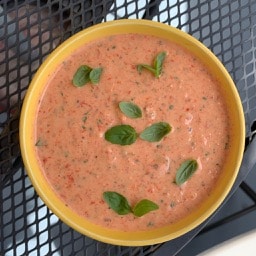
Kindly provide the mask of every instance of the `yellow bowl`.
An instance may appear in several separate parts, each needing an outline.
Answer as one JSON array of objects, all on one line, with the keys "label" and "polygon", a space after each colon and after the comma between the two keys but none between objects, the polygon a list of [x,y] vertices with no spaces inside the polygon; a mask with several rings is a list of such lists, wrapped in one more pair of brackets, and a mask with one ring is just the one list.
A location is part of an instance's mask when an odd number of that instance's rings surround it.
[{"label": "yellow bowl", "polygon": [[[143,20],[120,20],[100,24],[84,30],[78,33],[66,41],[55,50],[46,60],[39,69],[30,85],[25,98],[22,110],[20,122],[20,142],[22,155],[27,172],[38,194],[49,208],[65,223],[79,232],[94,239],[113,244],[128,246],[139,246],[160,243],[176,238],[188,232],[199,225],[209,217],[221,204],[229,192],[237,176],[243,155],[245,134],[245,125],[243,111],[239,96],[233,81],[224,67],[214,54],[201,43],[191,36],[177,29],[161,23]],[[214,76],[218,77],[221,84],[221,90],[227,102],[232,130],[230,139],[231,149],[229,154],[220,179],[218,185],[211,195],[196,211],[192,212],[189,216],[177,223],[160,228],[148,231],[126,232],[110,230],[96,225],[79,216],[71,210],[65,206],[63,202],[56,196],[46,180],[40,169],[34,149],[34,143],[33,139],[34,129],[33,125],[35,119],[38,102],[48,78],[59,65],[64,60],[76,49],[88,42],[102,37],[122,33],[137,33],[153,35],[173,41],[188,49],[206,64]]]}]

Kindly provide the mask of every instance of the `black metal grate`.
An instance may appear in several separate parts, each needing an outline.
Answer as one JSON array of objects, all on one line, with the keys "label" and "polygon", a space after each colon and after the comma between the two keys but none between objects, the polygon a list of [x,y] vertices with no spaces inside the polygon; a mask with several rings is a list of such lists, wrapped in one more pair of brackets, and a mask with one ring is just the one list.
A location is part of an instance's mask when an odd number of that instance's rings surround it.
[{"label": "black metal grate", "polygon": [[[80,30],[98,23],[122,18],[143,19],[150,19],[168,24],[179,28],[196,37],[214,52],[224,64],[233,78],[238,88],[243,105],[246,119],[246,139],[247,145],[244,162],[246,167],[242,168],[238,181],[238,186],[255,164],[256,147],[254,136],[256,132],[256,0],[218,0],[214,1],[202,0],[191,1],[187,0],[122,0],[118,1],[102,0],[65,0],[61,1],[53,0],[15,0],[11,1],[0,1],[0,177],[1,196],[0,201],[1,212],[0,255],[136,255],[150,255],[163,245],[156,245],[144,247],[126,247],[114,246],[98,242],[83,236],[63,224],[43,203],[35,192],[25,172],[20,155],[18,136],[18,130],[19,116],[23,98],[29,83],[37,69],[47,55],[62,42]],[[189,236],[185,236],[171,242],[172,246],[170,254],[176,254],[200,229]]]}]

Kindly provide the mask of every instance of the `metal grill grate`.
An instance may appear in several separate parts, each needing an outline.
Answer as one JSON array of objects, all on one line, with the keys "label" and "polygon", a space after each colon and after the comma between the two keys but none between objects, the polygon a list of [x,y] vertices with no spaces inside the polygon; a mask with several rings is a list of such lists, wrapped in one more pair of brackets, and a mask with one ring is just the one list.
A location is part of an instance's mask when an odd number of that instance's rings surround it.
[{"label": "metal grill grate", "polygon": [[[256,128],[256,1],[250,0],[239,1],[233,0],[218,0],[214,1],[200,0],[191,1],[185,0],[137,0],[122,0],[118,1],[100,0],[73,1],[69,0],[58,1],[54,0],[15,0],[13,1],[0,1],[0,157],[1,217],[0,249],[1,255],[132,255],[150,255],[158,249],[161,245],[134,248],[114,246],[98,242],[83,236],[63,224],[43,203],[35,192],[25,172],[20,155],[18,136],[18,130],[19,116],[23,98],[29,83],[37,69],[48,54],[62,42],[80,30],[98,23],[122,18],[149,19],[161,22],[180,28],[197,38],[213,51],[225,65],[233,78],[238,88],[245,112],[247,144],[244,161],[247,167],[242,169],[236,187],[241,183],[245,176],[255,164],[255,142],[253,138]],[[173,255],[181,249],[200,229],[188,236],[184,236],[171,242]]]}]

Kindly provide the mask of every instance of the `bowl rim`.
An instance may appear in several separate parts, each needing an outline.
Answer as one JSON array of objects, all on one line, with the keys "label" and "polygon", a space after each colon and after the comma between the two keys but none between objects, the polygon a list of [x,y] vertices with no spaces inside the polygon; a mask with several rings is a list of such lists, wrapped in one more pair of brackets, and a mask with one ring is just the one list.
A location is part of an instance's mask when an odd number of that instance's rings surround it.
[{"label": "bowl rim", "polygon": [[[208,48],[195,38],[185,32],[178,29],[162,23],[154,21],[131,19],[121,19],[123,20],[108,21],[85,29],[72,36],[57,47],[46,59],[39,68],[31,82],[25,96],[21,112],[20,121],[20,145],[22,158],[28,175],[37,193],[51,211],[65,223],[79,232],[92,238],[106,243],[125,246],[137,246],[150,245],[164,242],[178,237],[190,231],[204,222],[222,203],[230,191],[236,179],[243,156],[245,132],[245,123],[243,109],[237,89],[233,81],[224,66],[219,60]],[[221,197],[214,201],[213,205],[205,210],[204,213],[199,216],[197,220],[190,220],[188,216],[187,223],[190,223],[185,227],[178,224],[175,232],[170,232],[170,227],[160,228],[163,235],[159,237],[154,235],[155,230],[145,232],[141,231],[135,232],[118,232],[111,230],[100,228],[100,233],[94,232],[100,227],[83,220],[75,215],[78,220],[76,222],[69,211],[68,215],[56,206],[56,200],[52,202],[52,198],[48,198],[47,192],[47,188],[39,178],[38,169],[35,173],[36,168],[36,159],[31,158],[31,148],[28,148],[28,142],[31,141],[31,132],[33,129],[28,125],[32,122],[31,115],[31,111],[30,106],[36,96],[38,100],[41,92],[37,90],[39,82],[42,78],[42,74],[47,71],[50,66],[54,64],[54,59],[59,55],[65,53],[67,56],[69,53],[68,49],[75,49],[74,42],[81,40],[87,35],[94,34],[98,37],[102,37],[109,34],[111,30],[118,34],[122,32],[124,27],[131,28],[140,27],[140,32],[143,28],[149,30],[142,33],[151,34],[153,29],[156,35],[165,33],[166,39],[171,35],[186,42],[188,48],[194,47],[203,52],[203,56],[208,56],[222,73],[229,85],[229,90],[232,90],[233,98],[237,107],[237,113],[239,121],[239,133],[240,137],[238,143],[241,146],[237,153],[235,169],[232,176],[226,186],[225,191],[221,192]],[[90,225],[90,229],[85,229],[84,226]],[[130,238],[126,238],[128,233],[131,235]],[[42,91],[43,85],[40,86]],[[79,225],[81,221],[83,225]]]}]

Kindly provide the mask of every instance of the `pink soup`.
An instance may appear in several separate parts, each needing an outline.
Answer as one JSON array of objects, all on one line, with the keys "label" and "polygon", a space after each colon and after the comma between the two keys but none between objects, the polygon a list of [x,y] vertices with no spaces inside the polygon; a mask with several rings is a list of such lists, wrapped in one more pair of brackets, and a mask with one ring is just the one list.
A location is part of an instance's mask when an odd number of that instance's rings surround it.
[{"label": "pink soup", "polygon": [[[189,52],[173,42],[152,36],[135,34],[122,34],[99,39],[83,46],[63,62],[50,78],[38,106],[35,134],[35,148],[42,171],[54,191],[65,204],[78,214],[92,222],[111,229],[132,231],[152,229],[176,222],[188,215],[207,198],[216,184],[229,149],[229,125],[225,102],[220,92],[219,84],[200,61]],[[124,146],[113,144],[105,139],[104,134],[111,127],[122,124],[131,125],[139,133],[149,126],[159,122],[168,122],[173,129],[158,142],[149,142],[138,138],[134,144]],[[114,191],[125,196],[132,207],[142,199],[149,199],[158,205],[159,209],[150,212],[141,217],[137,217],[132,214],[119,215],[110,208],[103,198],[104,191]],[[87,83],[84,87],[75,87],[72,82],[73,76],[81,65],[103,68],[98,84]],[[199,165],[196,171],[183,185],[178,185],[174,182],[178,167],[187,159],[195,159]],[[141,63],[152,64],[156,55],[163,50],[166,54],[161,75],[158,79],[150,72],[144,69],[139,73],[136,66]],[[133,102],[142,109],[142,118],[132,119],[121,113],[118,104],[123,101]]]}]

